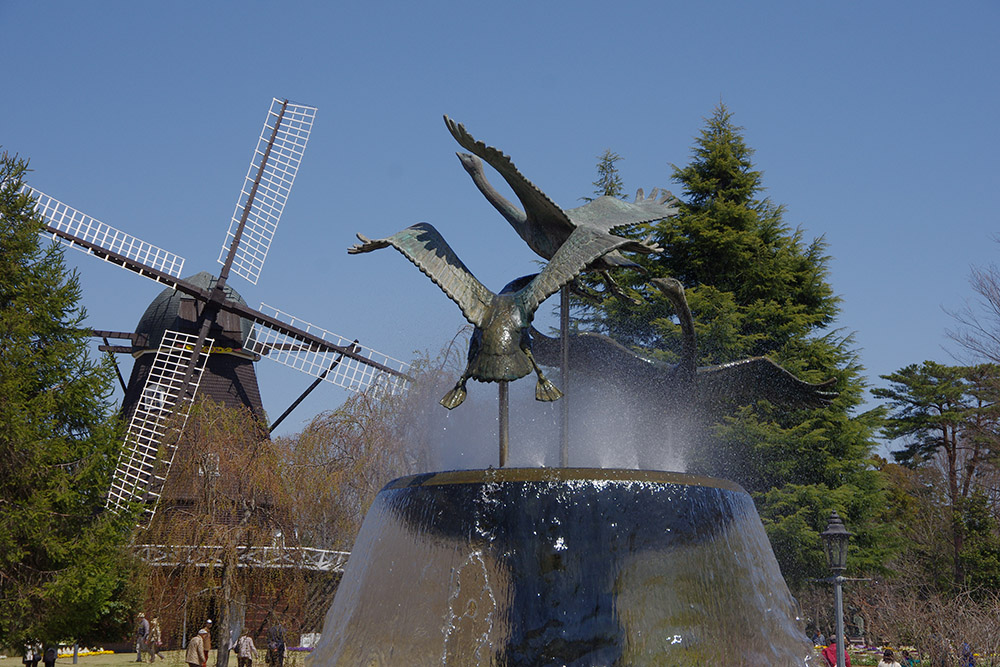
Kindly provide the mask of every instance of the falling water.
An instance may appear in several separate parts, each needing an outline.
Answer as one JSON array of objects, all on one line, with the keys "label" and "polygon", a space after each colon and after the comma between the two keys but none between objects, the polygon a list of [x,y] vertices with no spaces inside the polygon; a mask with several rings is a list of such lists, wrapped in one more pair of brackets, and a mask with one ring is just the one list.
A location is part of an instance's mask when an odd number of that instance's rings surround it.
[{"label": "falling water", "polygon": [[794,606],[749,495],[734,483],[686,474],[620,470],[530,468],[449,472],[405,477],[388,484],[379,494],[364,523],[335,600],[326,618],[322,641],[311,657],[311,665],[800,665],[808,663],[811,648],[799,626]]},{"label": "falling water", "polygon": [[[570,406],[570,465],[576,467],[617,468],[686,471],[687,425],[681,417],[653,409],[632,392],[608,386],[597,387],[581,379],[573,378],[570,395],[566,399]],[[443,385],[419,388],[423,395],[413,401],[414,411],[408,418],[411,428],[408,436],[416,458],[424,462],[423,470],[483,469],[498,463],[497,384],[469,383],[469,397],[460,408],[450,411],[442,409],[437,401],[454,382],[449,377]],[[511,447],[509,463],[511,467],[554,467],[559,465],[560,421],[561,402],[543,403],[534,399],[534,384],[530,378],[510,384]]]}]

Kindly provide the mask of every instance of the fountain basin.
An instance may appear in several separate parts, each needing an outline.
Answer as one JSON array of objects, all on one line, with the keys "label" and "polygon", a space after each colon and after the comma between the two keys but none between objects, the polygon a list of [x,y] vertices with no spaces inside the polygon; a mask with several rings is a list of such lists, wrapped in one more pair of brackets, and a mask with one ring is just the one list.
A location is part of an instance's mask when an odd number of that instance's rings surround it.
[{"label": "fountain basin", "polygon": [[629,470],[530,468],[442,472],[396,479],[380,491],[364,522],[322,632],[322,640],[310,658],[311,665],[803,665],[812,652],[750,496],[733,482],[686,474]]}]

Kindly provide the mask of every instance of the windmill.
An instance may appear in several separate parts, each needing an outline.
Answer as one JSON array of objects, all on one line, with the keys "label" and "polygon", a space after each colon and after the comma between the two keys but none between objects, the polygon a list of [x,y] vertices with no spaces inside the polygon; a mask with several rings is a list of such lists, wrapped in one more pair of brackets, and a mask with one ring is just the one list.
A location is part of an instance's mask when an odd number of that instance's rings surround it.
[{"label": "windmill", "polygon": [[[256,284],[303,155],[316,113],[316,108],[274,98],[268,112],[218,260],[222,266],[217,277],[204,272],[182,279],[184,259],[103,223],[27,185],[50,234],[66,244],[168,286],[151,305],[136,332],[93,331],[104,340],[103,350],[131,353],[137,357],[129,385],[119,376],[126,393],[122,408],[129,420],[126,442],[115,471],[105,506],[115,512],[137,500],[144,502],[143,524],[152,518],[188,414],[200,386],[210,378],[228,374],[227,381],[242,384],[247,406],[259,408],[260,399],[252,364],[265,357],[318,378],[277,421],[283,418],[322,380],[356,391],[396,392],[408,381],[407,365],[262,303],[260,309],[251,309],[227,283],[233,273]],[[213,349],[233,358],[216,364]],[[110,338],[130,341],[128,346],[110,345]],[[159,326],[141,327],[152,318]]]}]

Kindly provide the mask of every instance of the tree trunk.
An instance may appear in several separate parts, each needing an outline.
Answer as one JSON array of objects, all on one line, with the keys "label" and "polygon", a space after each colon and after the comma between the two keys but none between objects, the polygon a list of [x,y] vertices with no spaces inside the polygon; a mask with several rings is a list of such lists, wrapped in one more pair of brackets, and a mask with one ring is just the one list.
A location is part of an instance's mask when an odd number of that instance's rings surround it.
[{"label": "tree trunk", "polygon": [[228,667],[228,663],[231,646],[230,630],[231,622],[231,605],[233,584],[232,579],[236,570],[235,564],[227,558],[222,570],[222,586],[221,591],[222,599],[219,605],[219,612],[217,656],[216,667]]},{"label": "tree trunk", "polygon": [[946,427],[945,432],[946,453],[947,459],[948,489],[950,502],[952,530],[953,562],[953,573],[955,584],[960,586],[964,581],[964,571],[961,561],[961,553],[963,545],[963,532],[961,519],[958,472],[958,433],[954,427]]}]

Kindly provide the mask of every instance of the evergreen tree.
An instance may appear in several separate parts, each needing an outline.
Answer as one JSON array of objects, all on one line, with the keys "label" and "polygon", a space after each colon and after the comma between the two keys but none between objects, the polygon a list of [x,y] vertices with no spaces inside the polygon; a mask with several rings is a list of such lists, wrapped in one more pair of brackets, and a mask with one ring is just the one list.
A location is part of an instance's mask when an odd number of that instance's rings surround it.
[{"label": "evergreen tree", "polygon": [[[1000,453],[996,435],[1000,408],[997,401],[997,381],[1000,371],[993,363],[974,366],[946,366],[929,360],[919,365],[913,364],[884,377],[891,386],[872,391],[876,396],[887,400],[891,413],[883,429],[886,437],[902,440],[902,448],[892,453],[897,462],[912,468],[933,467],[942,471],[944,489],[938,489],[937,500],[949,512],[952,576],[954,584],[964,585],[970,560],[966,543],[970,525],[980,538],[985,534],[977,528],[987,524],[978,517],[974,496],[982,489],[979,479]],[[984,548],[984,539],[977,539],[977,549]]]},{"label": "evergreen tree", "polygon": [[27,163],[4,152],[0,156],[0,470],[0,646],[15,646],[29,637],[47,641],[72,638],[85,640],[100,628],[128,622],[130,613],[125,563],[120,547],[128,535],[129,518],[100,511],[121,443],[114,407],[109,401],[113,380],[111,366],[89,359],[77,278],[65,270],[61,248],[38,235],[44,227],[27,195],[18,193]]},{"label": "evergreen tree", "polygon": [[582,197],[584,201],[593,201],[596,197],[607,196],[625,199],[624,183],[615,163],[623,159],[619,154],[607,148],[598,158],[597,170],[598,178],[593,183],[595,197]]},{"label": "evergreen tree", "polygon": [[643,352],[672,362],[680,357],[682,336],[668,301],[646,286],[651,277],[672,276],[685,285],[698,336],[699,365],[719,364],[766,354],[801,378],[815,383],[834,376],[840,396],[830,407],[785,414],[763,401],[742,409],[714,428],[706,428],[691,450],[703,453],[693,465],[700,471],[737,481],[754,494],[784,573],[793,585],[807,577],[824,574],[820,536],[831,508],[838,509],[857,536],[852,543],[852,566],[877,568],[890,544],[877,520],[881,482],[868,461],[878,414],[851,415],[861,403],[864,386],[851,338],[831,330],[840,304],[827,281],[826,242],[821,238],[807,242],[801,229],[790,230],[783,220],[784,208],[763,197],[762,173],[751,163],[752,152],[726,106],[719,104],[695,143],[691,164],[673,169],[673,179],[683,187],[680,215],[634,231],[639,239],[651,233],[665,252],[636,259],[647,271],[622,275],[622,281],[645,296],[640,305],[609,297],[598,307],[576,304],[592,326]]}]

